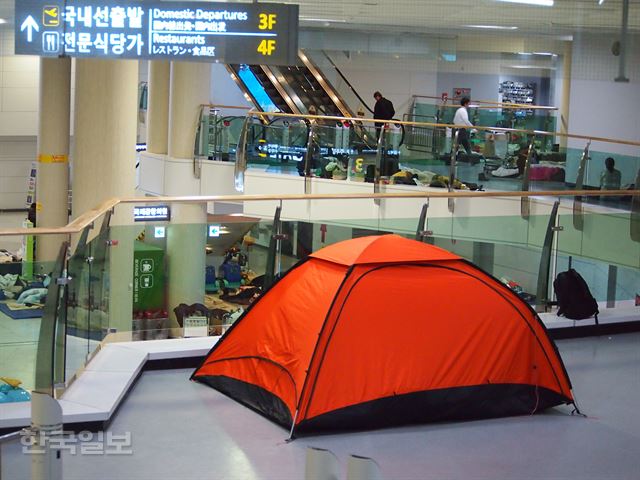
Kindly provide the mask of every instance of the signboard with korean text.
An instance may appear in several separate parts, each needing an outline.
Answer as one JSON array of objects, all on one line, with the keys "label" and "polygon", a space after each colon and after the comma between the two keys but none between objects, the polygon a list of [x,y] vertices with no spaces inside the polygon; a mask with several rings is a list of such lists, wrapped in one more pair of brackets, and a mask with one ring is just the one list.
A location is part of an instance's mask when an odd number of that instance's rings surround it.
[{"label": "signboard with korean text", "polygon": [[134,206],[134,222],[145,221],[169,221],[171,217],[170,207],[165,205],[161,206]]},{"label": "signboard with korean text", "polygon": [[180,2],[116,0],[79,0],[70,2],[59,0],[15,0],[15,53],[29,55],[136,59],[140,58],[252,64],[291,65],[297,63],[298,33],[298,5],[267,3]]}]

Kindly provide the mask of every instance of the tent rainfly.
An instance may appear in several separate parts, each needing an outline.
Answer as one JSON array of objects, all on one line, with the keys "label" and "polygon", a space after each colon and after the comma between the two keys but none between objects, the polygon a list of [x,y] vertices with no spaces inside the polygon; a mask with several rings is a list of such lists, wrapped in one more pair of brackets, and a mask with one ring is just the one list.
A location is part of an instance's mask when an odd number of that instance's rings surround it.
[{"label": "tent rainfly", "polygon": [[290,430],[291,436],[313,432],[352,429],[367,429],[415,423],[486,418],[530,414],[561,404],[574,404],[570,381],[558,352],[537,314],[510,289],[463,258],[442,249],[395,235],[383,235],[348,240],[323,248],[300,262],[267,291],[244,314],[217,343],[191,378],[214,388]]}]

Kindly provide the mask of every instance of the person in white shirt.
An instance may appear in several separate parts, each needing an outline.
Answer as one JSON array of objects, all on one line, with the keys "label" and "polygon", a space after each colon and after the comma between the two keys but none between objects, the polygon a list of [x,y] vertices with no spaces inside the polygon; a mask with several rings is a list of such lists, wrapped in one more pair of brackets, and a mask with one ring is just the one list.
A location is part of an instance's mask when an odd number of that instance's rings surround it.
[{"label": "person in white shirt", "polygon": [[[469,120],[467,108],[471,100],[467,97],[463,97],[460,101],[461,107],[456,111],[453,122],[456,125],[473,127],[473,124]],[[463,146],[468,156],[472,154],[471,145],[469,139],[470,132],[469,129],[458,129],[458,143]],[[455,129],[453,133],[455,136]]]}]

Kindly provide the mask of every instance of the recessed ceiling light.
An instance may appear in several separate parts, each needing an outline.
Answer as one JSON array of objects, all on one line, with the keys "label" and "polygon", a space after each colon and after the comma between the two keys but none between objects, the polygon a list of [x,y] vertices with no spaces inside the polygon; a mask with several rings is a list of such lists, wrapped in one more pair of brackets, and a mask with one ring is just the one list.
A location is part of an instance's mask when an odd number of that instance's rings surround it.
[{"label": "recessed ceiling light", "polygon": [[2,18],[1,18],[0,19],[0,24],[4,24],[8,22],[4,19]]},{"label": "recessed ceiling light", "polygon": [[554,6],[554,0],[496,0],[498,1],[508,3],[515,3],[528,5],[541,6]]},{"label": "recessed ceiling light", "polygon": [[486,25],[463,25],[463,27],[468,28],[482,29],[503,30],[516,30],[519,28],[516,26],[508,26]]}]

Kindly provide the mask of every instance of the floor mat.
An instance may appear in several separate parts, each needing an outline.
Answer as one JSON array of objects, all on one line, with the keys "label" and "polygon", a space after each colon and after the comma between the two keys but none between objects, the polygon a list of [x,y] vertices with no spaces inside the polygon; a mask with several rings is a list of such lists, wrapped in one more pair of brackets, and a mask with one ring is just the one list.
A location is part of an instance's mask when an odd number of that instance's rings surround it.
[{"label": "floor mat", "polygon": [[15,309],[10,307],[5,303],[0,303],[0,312],[1,312],[13,319],[17,319],[38,318],[42,317],[43,313],[43,308],[40,307],[36,308],[23,308]]}]

